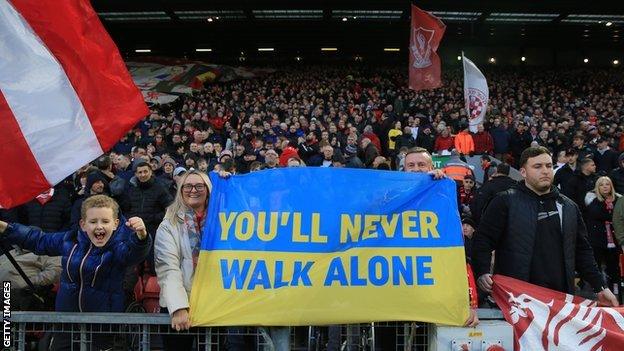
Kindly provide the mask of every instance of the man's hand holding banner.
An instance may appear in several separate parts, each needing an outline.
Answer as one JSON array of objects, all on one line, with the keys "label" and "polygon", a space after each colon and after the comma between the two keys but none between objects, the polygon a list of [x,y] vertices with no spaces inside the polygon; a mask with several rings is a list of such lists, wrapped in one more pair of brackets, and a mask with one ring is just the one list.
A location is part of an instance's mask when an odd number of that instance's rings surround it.
[{"label": "man's hand holding banner", "polygon": [[212,175],[213,189],[201,246],[200,260],[195,273],[191,298],[191,324],[198,326],[239,325],[307,325],[399,320],[414,320],[459,325],[463,324],[469,314],[468,291],[461,226],[456,206],[455,184],[450,180],[432,180],[429,175],[393,172],[377,172],[355,169],[292,168],[266,171],[225,179]]}]

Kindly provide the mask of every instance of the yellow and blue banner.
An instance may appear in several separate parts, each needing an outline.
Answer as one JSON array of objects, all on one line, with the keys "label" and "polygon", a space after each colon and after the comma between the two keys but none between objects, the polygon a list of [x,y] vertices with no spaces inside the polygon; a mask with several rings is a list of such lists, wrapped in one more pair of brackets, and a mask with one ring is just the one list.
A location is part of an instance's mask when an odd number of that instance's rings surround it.
[{"label": "yellow and blue banner", "polygon": [[196,326],[249,325],[314,325],[390,321],[420,321],[461,325],[469,315],[468,287],[463,242],[454,181],[448,179],[434,180],[427,174],[335,168],[284,168],[239,175],[224,179],[211,174],[213,186],[201,247],[199,262],[194,277],[190,303],[192,324]]}]

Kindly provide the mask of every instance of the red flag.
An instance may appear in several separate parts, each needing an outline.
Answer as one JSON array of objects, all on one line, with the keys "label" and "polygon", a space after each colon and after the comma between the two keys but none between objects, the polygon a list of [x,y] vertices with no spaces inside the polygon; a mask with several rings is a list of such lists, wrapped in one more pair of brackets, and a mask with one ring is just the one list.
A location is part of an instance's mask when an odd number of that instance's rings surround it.
[{"label": "red flag", "polygon": [[622,350],[624,343],[624,308],[609,308],[597,307],[597,302],[556,291],[544,288],[505,276],[495,275],[494,280],[493,296],[508,322],[514,327],[514,351],[563,350],[586,351],[597,351]]},{"label": "red flag", "polygon": [[437,51],[440,42],[444,34],[446,27],[442,21],[428,12],[424,11],[413,5],[411,7],[411,24],[409,54],[409,88],[416,90],[434,89],[441,86],[441,70],[440,61]]},{"label": "red flag", "polygon": [[14,207],[29,200],[62,180],[83,165],[98,157],[113,146],[119,138],[149,112],[140,91],[136,88],[114,43],[105,30],[88,0],[13,0],[0,2],[0,45],[2,52],[0,63],[0,128],[4,136],[0,139],[0,162],[4,167],[0,175],[0,207]]}]

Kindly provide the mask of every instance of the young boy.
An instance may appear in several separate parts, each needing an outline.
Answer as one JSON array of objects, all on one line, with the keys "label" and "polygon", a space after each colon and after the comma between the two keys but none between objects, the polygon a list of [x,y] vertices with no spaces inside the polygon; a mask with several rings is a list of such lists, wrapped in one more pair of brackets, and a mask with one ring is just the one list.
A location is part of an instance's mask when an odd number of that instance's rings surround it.
[{"label": "young boy", "polygon": [[[129,218],[126,222],[119,214],[119,206],[113,199],[105,195],[96,195],[90,197],[83,202],[81,209],[80,229],[56,233],[47,233],[19,224],[0,221],[0,238],[7,244],[14,244],[31,251],[38,255],[62,256],[62,270],[60,284],[56,300],[56,311],[69,312],[123,312],[125,296],[122,287],[123,279],[126,267],[135,265],[144,260],[149,251],[151,240],[147,233],[142,219],[138,217]],[[120,218],[124,224],[120,226]]]}]

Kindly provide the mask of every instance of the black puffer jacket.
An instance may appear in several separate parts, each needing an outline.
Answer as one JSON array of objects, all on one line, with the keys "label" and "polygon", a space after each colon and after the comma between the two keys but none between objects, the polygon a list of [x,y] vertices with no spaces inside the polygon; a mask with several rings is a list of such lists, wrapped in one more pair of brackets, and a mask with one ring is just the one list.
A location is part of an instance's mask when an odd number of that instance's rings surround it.
[{"label": "black puffer jacket", "polygon": [[56,232],[68,229],[70,222],[71,210],[72,206],[69,192],[63,188],[61,187],[55,189],[51,200],[43,205],[36,199],[34,199],[24,205],[19,211],[20,222],[26,225],[37,227],[46,232]]},{"label": "black puffer jacket", "polygon": [[615,189],[617,193],[624,194],[624,167],[614,169],[610,174],[609,172],[609,177],[612,181]]},{"label": "black puffer jacket", "polygon": [[611,149],[607,149],[601,153],[601,152],[597,150],[593,152],[593,159],[596,165],[596,170],[598,174],[605,175],[618,167],[618,152]]},{"label": "black puffer jacket", "polygon": [[586,194],[593,189],[594,189],[596,181],[598,177],[596,174],[587,175],[583,174],[580,170],[577,170],[574,175],[574,176],[569,179],[566,186],[567,192],[562,192],[567,196],[574,201],[584,214],[585,210],[585,202],[584,202]]},{"label": "black puffer jacket", "polygon": [[430,153],[433,152],[435,142],[435,138],[431,133],[427,134],[420,132],[416,141],[417,146],[427,149]]},{"label": "black puffer jacket", "polygon": [[[569,164],[566,164],[556,171],[554,179],[554,185],[558,187],[561,193],[566,194],[570,192],[567,187],[570,179],[574,176],[575,172],[570,166]],[[578,169],[578,165],[576,168]]]},{"label": "black puffer jacket", "polygon": [[497,176],[486,182],[481,188],[480,187],[477,191],[474,202],[473,218],[478,224],[482,214],[491,200],[500,192],[510,189],[518,183],[515,180],[507,176]]},{"label": "black puffer jacket", "polygon": [[166,188],[162,185],[160,181],[156,181],[153,176],[151,179],[144,183],[137,181],[136,185],[131,183],[123,199],[122,204],[123,213],[128,218],[136,216],[142,218],[150,235],[154,235],[157,228],[164,216],[167,207],[174,199]]},{"label": "black puffer jacket", "polygon": [[[473,242],[472,267],[477,277],[490,272],[491,252],[496,249],[496,258],[493,272],[525,281],[530,281],[530,273],[534,247],[536,239],[538,216],[538,201],[535,194],[522,183],[517,186],[500,194],[493,199],[483,215]],[[568,293],[574,293],[575,270],[597,291],[603,286],[602,276],[595,262],[592,249],[587,239],[587,231],[578,207],[568,198],[553,188],[554,194],[562,226],[564,267]]]},{"label": "black puffer jacket", "polygon": [[[617,196],[613,204],[613,208],[608,209],[605,202],[599,200],[593,191],[587,194],[585,200],[586,209],[585,216],[587,224],[588,239],[593,248],[606,249],[608,244],[607,235],[607,222],[612,222],[613,216],[613,209],[619,200],[619,196]],[[609,224],[611,232],[613,236],[614,243],[617,245],[612,224]]]},{"label": "black puffer jacket", "polygon": [[398,150],[402,147],[407,147],[408,149],[412,148],[416,146],[416,142],[413,138],[411,134],[402,134],[400,135],[395,137],[396,144],[394,149]]}]

